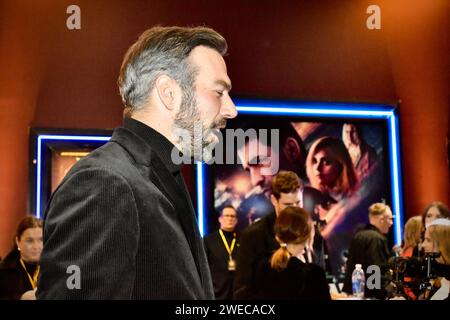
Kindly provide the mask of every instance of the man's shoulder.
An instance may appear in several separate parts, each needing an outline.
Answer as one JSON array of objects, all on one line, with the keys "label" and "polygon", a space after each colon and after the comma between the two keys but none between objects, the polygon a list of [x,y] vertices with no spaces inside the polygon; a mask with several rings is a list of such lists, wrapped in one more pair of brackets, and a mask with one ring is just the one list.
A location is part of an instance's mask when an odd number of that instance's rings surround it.
[{"label": "man's shoulder", "polygon": [[217,239],[219,235],[219,233],[216,229],[215,231],[211,232],[204,236],[204,241],[206,241],[207,242],[212,241]]},{"label": "man's shoulder", "polygon": [[386,238],[379,232],[377,230],[371,229],[363,229],[356,233],[355,238],[357,240],[379,241],[385,241]]},{"label": "man's shoulder", "polygon": [[267,227],[267,222],[265,218],[261,218],[263,219],[258,220],[245,228],[241,233],[241,236],[244,236],[248,234],[252,234],[256,232],[259,232]]},{"label": "man's shoulder", "polygon": [[[92,151],[86,156],[79,160],[72,168],[69,172],[69,175],[84,170],[94,170],[107,171],[127,174],[126,169],[135,167],[137,162],[135,156],[138,151],[134,152],[130,152],[130,146],[123,142],[121,137],[126,136],[128,141],[135,139],[138,140],[138,138],[126,132],[126,129],[122,128],[118,128],[114,131],[112,139],[105,144]],[[152,149],[147,146],[141,148],[141,152],[150,154]]]},{"label": "man's shoulder", "polygon": [[74,164],[70,171],[68,172],[67,177],[69,177],[80,172],[85,171],[110,171],[112,172],[117,171],[121,171],[117,168],[122,168],[127,165],[126,156],[124,152],[120,150],[120,146],[113,142],[107,142],[106,144],[94,150]]},{"label": "man's shoulder", "polygon": [[274,220],[275,219],[271,214],[268,215],[258,220],[246,228],[241,232],[240,233],[240,238],[250,238],[254,235],[259,234],[264,234],[271,233],[271,229],[273,228]]},{"label": "man's shoulder", "polygon": [[0,270],[5,270],[16,269],[18,265],[19,256],[17,251],[15,250],[8,253],[8,255],[1,261],[0,262]]}]

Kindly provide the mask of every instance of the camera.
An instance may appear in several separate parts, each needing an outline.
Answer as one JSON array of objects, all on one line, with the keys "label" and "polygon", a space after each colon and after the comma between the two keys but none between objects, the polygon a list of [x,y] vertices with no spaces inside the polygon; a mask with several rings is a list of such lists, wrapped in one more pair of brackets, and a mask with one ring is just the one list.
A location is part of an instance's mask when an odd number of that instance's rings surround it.
[{"label": "camera", "polygon": [[393,257],[388,260],[388,270],[387,275],[397,294],[403,291],[403,288],[409,288],[420,294],[424,291],[431,288],[430,280],[440,277],[450,278],[450,266],[441,264],[435,260],[440,257],[440,253],[426,253],[421,257]]}]

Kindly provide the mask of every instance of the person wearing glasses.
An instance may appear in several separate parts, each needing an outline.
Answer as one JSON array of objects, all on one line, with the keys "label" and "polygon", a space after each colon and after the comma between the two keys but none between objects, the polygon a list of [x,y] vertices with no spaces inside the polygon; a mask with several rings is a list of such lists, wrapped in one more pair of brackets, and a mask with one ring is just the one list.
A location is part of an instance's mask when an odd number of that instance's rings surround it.
[{"label": "person wearing glasses", "polygon": [[234,272],[236,268],[235,258],[239,249],[239,236],[235,229],[238,221],[236,209],[232,205],[227,205],[222,210],[219,217],[220,226],[219,230],[211,233],[204,238],[205,248],[212,277],[215,298],[218,300],[231,300],[233,291]]},{"label": "person wearing glasses", "polygon": [[369,208],[369,224],[356,233],[351,242],[349,249],[343,291],[348,293],[352,293],[352,273],[356,264],[361,264],[364,271],[370,266],[379,266],[381,273],[381,288],[370,288],[366,286],[364,294],[366,298],[374,298],[384,300],[387,294],[385,287],[388,279],[384,275],[386,271],[388,260],[392,254],[389,248],[386,236],[393,224],[393,215],[389,205],[382,203],[374,203]]}]

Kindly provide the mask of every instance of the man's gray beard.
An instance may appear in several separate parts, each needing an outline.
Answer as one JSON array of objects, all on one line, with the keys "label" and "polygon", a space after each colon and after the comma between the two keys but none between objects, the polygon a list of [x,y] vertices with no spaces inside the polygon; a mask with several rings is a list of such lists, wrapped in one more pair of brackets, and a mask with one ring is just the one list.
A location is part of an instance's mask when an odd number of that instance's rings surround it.
[{"label": "man's gray beard", "polygon": [[[200,112],[198,108],[196,99],[193,90],[189,89],[184,91],[184,93],[179,112],[175,116],[172,132],[175,137],[175,146],[181,151],[183,155],[189,155],[196,161],[208,162],[212,157],[212,143],[207,141],[207,139],[211,131],[211,129],[223,124],[223,121],[215,122],[209,128],[203,125]],[[189,139],[184,139],[176,132],[184,132],[189,132]]]}]

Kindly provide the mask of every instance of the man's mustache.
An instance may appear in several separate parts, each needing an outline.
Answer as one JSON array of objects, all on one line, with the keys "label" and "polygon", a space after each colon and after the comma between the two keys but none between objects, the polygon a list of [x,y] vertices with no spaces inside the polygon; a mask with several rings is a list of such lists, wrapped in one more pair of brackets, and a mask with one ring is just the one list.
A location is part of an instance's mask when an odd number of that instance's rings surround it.
[{"label": "man's mustache", "polygon": [[222,119],[219,119],[213,122],[210,127],[212,129],[218,128],[221,129],[226,127],[227,122],[225,118],[220,118]]}]

